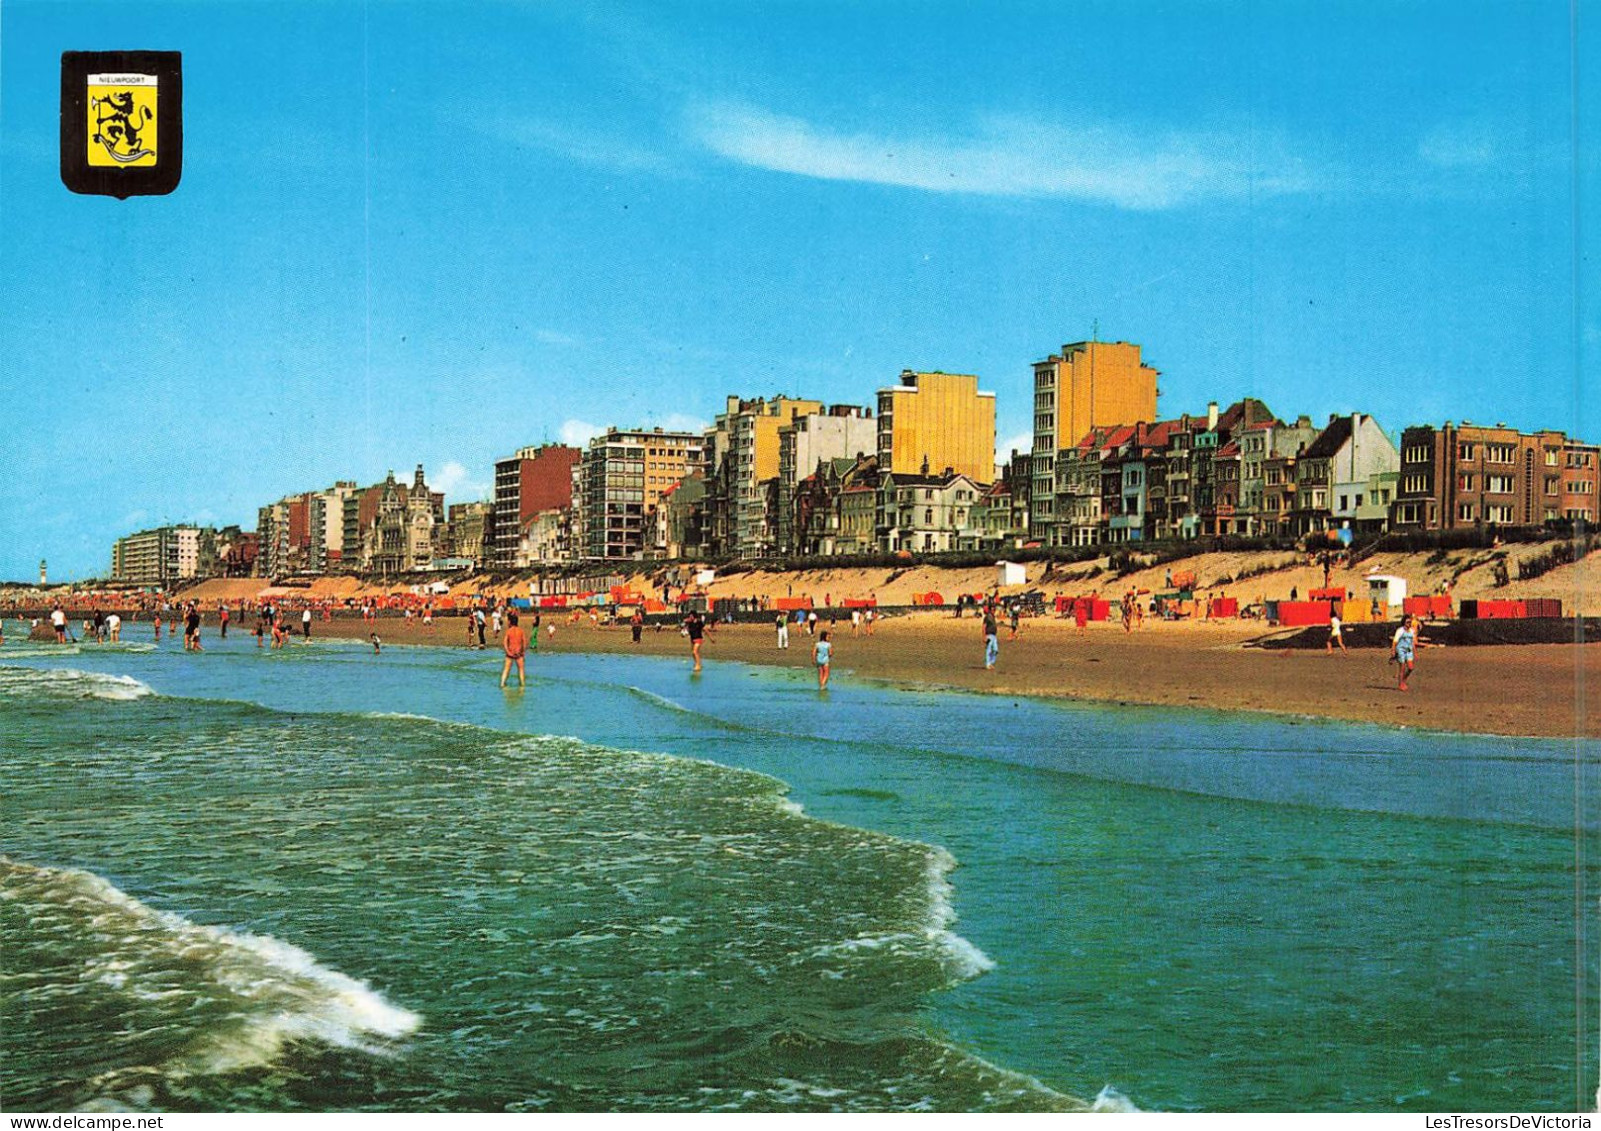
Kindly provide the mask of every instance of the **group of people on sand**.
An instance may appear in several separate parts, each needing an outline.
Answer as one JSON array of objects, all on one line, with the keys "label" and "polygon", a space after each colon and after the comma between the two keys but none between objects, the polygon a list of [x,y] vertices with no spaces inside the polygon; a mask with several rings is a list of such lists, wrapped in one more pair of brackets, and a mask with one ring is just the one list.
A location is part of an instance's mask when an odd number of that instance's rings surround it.
[{"label": "group of people on sand", "polygon": [[[682,623],[681,634],[689,640],[694,674],[703,671],[703,649],[708,627],[705,617],[697,610],[691,608]],[[832,636],[830,630],[824,629],[818,634],[812,650],[812,660],[817,672],[819,690],[827,690],[831,670]],[[779,649],[788,649],[788,620],[780,613],[775,620]],[[817,619],[814,610],[807,618],[808,633],[816,631]],[[871,625],[876,618],[875,614],[864,618],[871,634]],[[853,618],[853,629],[863,623],[863,619]]]}]

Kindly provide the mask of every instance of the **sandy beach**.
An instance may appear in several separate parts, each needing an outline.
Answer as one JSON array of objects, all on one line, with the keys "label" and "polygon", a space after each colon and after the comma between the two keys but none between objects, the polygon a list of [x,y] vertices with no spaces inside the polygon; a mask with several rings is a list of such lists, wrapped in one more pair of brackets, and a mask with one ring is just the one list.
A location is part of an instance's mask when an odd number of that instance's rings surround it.
[{"label": "sandy beach", "polygon": [[[1601,679],[1601,648],[1552,645],[1423,648],[1408,693],[1396,690],[1395,670],[1381,649],[1354,649],[1347,655],[1271,648],[1272,635],[1255,623],[1147,623],[1130,634],[1107,622],[1080,629],[1055,618],[1025,618],[1016,642],[1002,625],[1000,660],[995,671],[985,671],[980,622],[942,612],[884,618],[873,637],[851,635],[848,619],[834,631],[834,683],[859,678],[1021,696],[1053,696],[1094,701],[1256,711],[1462,732],[1561,738],[1601,737],[1601,712],[1585,693]],[[592,626],[586,616],[573,625],[562,615],[554,635],[541,636],[541,652],[587,651],[679,656],[689,666],[687,641],[673,628],[647,627],[637,646],[625,626]],[[811,670],[811,638],[792,626],[788,651],[777,650],[771,624],[718,626],[703,649],[706,662],[735,661]],[[384,643],[463,647],[464,624],[455,618],[440,618],[430,631],[416,621],[387,619],[379,623]],[[314,625],[314,636],[365,637],[360,620],[339,619]]]}]

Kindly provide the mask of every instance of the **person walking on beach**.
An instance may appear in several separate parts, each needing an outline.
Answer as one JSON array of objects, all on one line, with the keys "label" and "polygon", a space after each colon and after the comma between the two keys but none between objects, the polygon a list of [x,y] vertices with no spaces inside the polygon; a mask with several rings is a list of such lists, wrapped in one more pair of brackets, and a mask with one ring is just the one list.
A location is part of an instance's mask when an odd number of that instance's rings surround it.
[{"label": "person walking on beach", "polygon": [[1342,622],[1338,612],[1331,605],[1330,628],[1330,635],[1326,645],[1327,651],[1331,655],[1337,643],[1342,654],[1349,654],[1344,643],[1342,633]]},{"label": "person walking on beach", "polygon": [[789,648],[788,622],[781,611],[775,618],[775,624],[777,636],[777,648],[782,650]]},{"label": "person walking on beach", "polygon": [[851,633],[853,638],[857,636],[861,625],[862,617],[862,613],[860,607],[853,607],[851,613]]},{"label": "person walking on beach", "polygon": [[637,608],[630,619],[632,643],[637,644],[641,642],[642,633],[644,622],[642,614]]},{"label": "person walking on beach", "polygon": [[998,658],[999,651],[998,636],[998,626],[993,606],[986,605],[983,614],[983,631],[985,638],[985,664],[986,670],[992,670]]},{"label": "person walking on beach", "polygon": [[817,666],[819,689],[825,691],[829,682],[831,653],[830,632],[824,630],[814,647],[813,654],[814,661]]},{"label": "person walking on beach", "polygon": [[481,651],[487,647],[485,633],[486,623],[485,614],[481,606],[474,610],[473,617],[477,638],[477,646]]},{"label": "person walking on beach", "polygon": [[692,609],[684,621],[684,630],[690,641],[692,654],[694,661],[693,671],[697,673],[702,670],[702,659],[701,655],[703,639],[705,630],[705,623],[699,612]]},{"label": "person walking on beach", "polygon": [[808,612],[806,622],[807,632],[809,636],[815,636],[817,627],[818,619],[815,609]]},{"label": "person walking on beach", "polygon": [[1408,691],[1408,679],[1414,668],[1414,652],[1416,645],[1416,630],[1413,617],[1409,614],[1404,616],[1392,639],[1391,660],[1399,665],[1399,676],[1398,691]]},{"label": "person walking on beach", "polygon": [[309,606],[303,610],[302,617],[302,626],[303,638],[307,640],[311,639],[311,630],[313,618],[311,610]]},{"label": "person walking on beach", "polygon": [[528,646],[526,636],[519,624],[517,614],[512,612],[503,640],[505,658],[500,684],[503,689],[506,685],[512,665],[516,665],[520,688],[526,687],[525,670],[525,658]]},{"label": "person walking on beach", "polygon": [[1010,621],[1009,628],[1010,632],[1009,641],[1017,641],[1020,624],[1021,607],[1020,602],[1014,601],[1010,608]]},{"label": "person walking on beach", "polygon": [[866,632],[868,636],[873,636],[875,631],[877,615],[875,606],[869,606],[865,615]]}]

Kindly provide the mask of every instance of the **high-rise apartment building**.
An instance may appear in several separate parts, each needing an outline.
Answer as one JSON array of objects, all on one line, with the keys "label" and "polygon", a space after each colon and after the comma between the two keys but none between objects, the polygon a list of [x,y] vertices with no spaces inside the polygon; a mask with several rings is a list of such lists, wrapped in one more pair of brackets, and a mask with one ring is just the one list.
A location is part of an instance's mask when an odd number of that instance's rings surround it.
[{"label": "high-rise apartment building", "polygon": [[1034,364],[1034,442],[1032,456],[1034,478],[1031,502],[1031,533],[1042,540],[1056,521],[1054,491],[1056,454],[1075,445],[1093,428],[1157,420],[1158,370],[1143,363],[1139,344],[1093,341],[1064,344],[1062,351]]},{"label": "high-rise apartment building", "polygon": [[113,545],[111,576],[116,580],[148,585],[166,586],[205,575],[215,559],[215,530],[186,525],[174,525],[138,532],[117,540]]},{"label": "high-rise apartment building", "polygon": [[326,491],[307,494],[307,565],[321,575],[339,570],[343,564],[344,526],[345,500],[358,494],[355,481],[339,481]]},{"label": "high-rise apartment building", "polygon": [[526,525],[535,514],[572,507],[572,472],[582,454],[579,449],[563,445],[548,444],[522,448],[515,455],[495,463],[493,521],[490,525],[493,541],[488,562],[495,568],[507,569],[515,566]]},{"label": "high-rise apartment building", "polygon": [[785,397],[745,399],[729,395],[724,412],[719,414],[708,432],[705,445],[714,458],[708,485],[709,523],[717,551],[747,556],[762,556],[775,551],[774,515],[768,506],[769,481],[779,477],[780,430],[803,418],[823,413],[823,402]]},{"label": "high-rise apartment building", "polygon": [[949,471],[986,485],[996,478],[995,441],[995,394],[978,390],[977,376],[905,370],[898,385],[878,390],[877,454],[881,473],[941,475]]},{"label": "high-rise apartment building", "polygon": [[613,427],[591,441],[578,463],[578,489],[575,499],[575,552],[582,557],[597,559],[647,557],[664,551],[648,533],[654,530],[655,510],[670,487],[702,466],[703,438],[692,433],[651,430],[624,430]]}]

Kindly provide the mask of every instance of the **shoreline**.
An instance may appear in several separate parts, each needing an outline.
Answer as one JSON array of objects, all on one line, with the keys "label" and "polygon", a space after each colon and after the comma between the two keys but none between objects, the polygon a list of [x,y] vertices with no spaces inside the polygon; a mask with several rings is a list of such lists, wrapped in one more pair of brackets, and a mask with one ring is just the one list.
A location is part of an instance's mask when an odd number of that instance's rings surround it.
[{"label": "shoreline", "polygon": [[[1484,735],[1570,740],[1601,738],[1601,710],[1585,695],[1589,686],[1601,687],[1601,649],[1555,644],[1422,647],[1410,692],[1399,692],[1384,649],[1354,649],[1348,654],[1244,645],[1268,635],[1259,624],[1152,624],[1126,634],[1118,624],[1098,623],[1079,631],[1069,622],[1038,618],[1026,619],[1015,643],[1002,625],[1000,659],[995,671],[985,671],[979,622],[938,613],[882,618],[874,636],[851,636],[846,620],[834,629],[834,680],[857,678],[892,684],[1119,705],[1205,708]],[[540,654],[572,652],[677,656],[689,667],[688,645],[675,628],[648,626],[636,646],[626,625],[598,626],[561,616],[554,635],[541,635]],[[774,626],[770,625],[719,625],[709,634],[702,654],[708,665],[727,660],[812,672],[811,637],[792,625],[788,651],[776,649]],[[463,648],[464,622],[458,617],[441,617],[430,631],[416,621],[385,617],[377,628],[384,643]],[[359,619],[314,622],[313,637],[366,640],[368,629]],[[486,650],[498,655],[498,642],[490,631]]]}]

